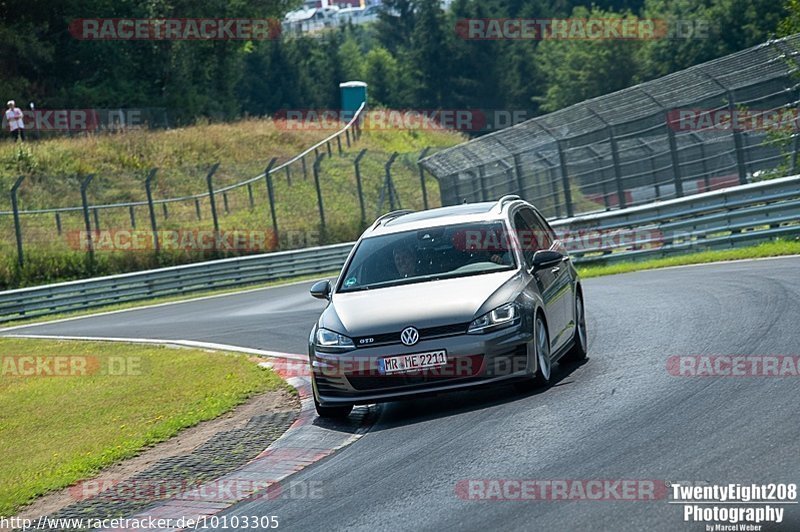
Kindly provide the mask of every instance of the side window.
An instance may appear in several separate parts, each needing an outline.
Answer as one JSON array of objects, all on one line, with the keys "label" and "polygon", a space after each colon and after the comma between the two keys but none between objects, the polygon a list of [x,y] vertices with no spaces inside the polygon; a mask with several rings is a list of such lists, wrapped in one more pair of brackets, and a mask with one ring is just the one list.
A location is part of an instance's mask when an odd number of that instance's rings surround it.
[{"label": "side window", "polygon": [[534,246],[536,251],[549,249],[553,243],[552,235],[546,228],[546,227],[533,210],[525,208],[520,211],[527,224],[533,229],[533,234],[530,240],[533,248]]},{"label": "side window", "polygon": [[535,211],[536,218],[544,228],[546,233],[548,236],[550,243],[550,245],[557,240],[558,240],[558,236],[544,217],[539,211]]},{"label": "side window", "polygon": [[525,262],[528,267],[531,267],[533,263],[533,255],[537,250],[535,246],[530,240],[535,237],[533,229],[531,227],[526,221],[521,213],[523,211],[518,211],[514,217],[514,228],[522,250]]}]

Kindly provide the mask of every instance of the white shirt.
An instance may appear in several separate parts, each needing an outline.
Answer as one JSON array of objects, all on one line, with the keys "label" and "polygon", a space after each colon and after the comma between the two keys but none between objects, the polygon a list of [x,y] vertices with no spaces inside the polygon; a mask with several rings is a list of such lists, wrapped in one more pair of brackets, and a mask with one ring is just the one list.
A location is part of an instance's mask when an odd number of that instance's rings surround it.
[{"label": "white shirt", "polygon": [[25,129],[23,118],[23,114],[20,108],[15,107],[12,109],[8,109],[5,114],[5,116],[8,122],[10,130],[12,132],[18,129]]}]

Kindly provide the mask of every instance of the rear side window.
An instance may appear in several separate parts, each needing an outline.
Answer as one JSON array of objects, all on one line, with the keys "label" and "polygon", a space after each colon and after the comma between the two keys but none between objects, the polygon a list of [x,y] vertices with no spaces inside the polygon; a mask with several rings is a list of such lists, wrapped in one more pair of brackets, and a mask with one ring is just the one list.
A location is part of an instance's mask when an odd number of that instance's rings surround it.
[{"label": "rear side window", "polygon": [[524,208],[520,211],[526,223],[532,228],[534,234],[531,241],[535,246],[537,251],[541,249],[546,250],[552,246],[553,242],[553,237],[551,233],[534,211],[528,208]]},{"label": "rear side window", "polygon": [[521,247],[525,262],[528,267],[531,267],[533,263],[533,256],[538,249],[538,243],[536,240],[536,233],[530,225],[525,219],[519,210],[514,216],[514,229]]}]

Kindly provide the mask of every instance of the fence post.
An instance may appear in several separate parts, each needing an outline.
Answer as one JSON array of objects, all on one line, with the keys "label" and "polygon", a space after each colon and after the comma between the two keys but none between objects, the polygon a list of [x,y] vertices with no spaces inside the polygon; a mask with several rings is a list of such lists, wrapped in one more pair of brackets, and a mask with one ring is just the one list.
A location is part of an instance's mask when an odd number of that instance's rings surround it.
[{"label": "fence post", "polygon": [[218,215],[217,214],[215,197],[212,179],[220,164],[219,161],[212,166],[207,174],[206,179],[210,203],[213,222],[215,242],[214,245],[215,252],[217,248],[216,242],[218,237],[219,231]]},{"label": "fence post", "polygon": [[92,209],[92,213],[94,218],[95,225],[95,229],[96,231],[100,231],[99,211],[96,207]]},{"label": "fence post", "polygon": [[366,223],[365,203],[364,201],[362,183],[360,172],[360,161],[366,153],[368,149],[364,148],[359,152],[354,161],[354,165],[357,188],[361,219],[361,228],[365,227]]},{"label": "fence post", "polygon": [[57,232],[60,237],[62,234],[62,226],[60,214],[61,213],[57,212],[55,214],[55,219],[57,228]]},{"label": "fence post", "polygon": [[515,177],[519,196],[523,197],[524,190],[521,169],[521,162],[519,153],[513,155]]},{"label": "fence post", "polygon": [[272,169],[277,162],[277,158],[273,157],[268,164],[265,170],[265,180],[267,189],[273,233],[273,236],[277,247],[280,247],[280,244],[275,204],[274,191],[271,173]]},{"label": "fence post", "polygon": [[621,166],[616,139],[613,133],[613,128],[609,125],[607,129],[611,150],[612,160],[614,170],[618,199],[618,204],[620,208],[626,208],[627,204],[624,187],[622,181],[622,177]]},{"label": "fence post", "polygon": [[676,197],[683,197],[684,193],[683,192],[682,179],[680,173],[680,165],[677,150],[677,143],[669,111],[665,112],[666,119],[667,133],[670,152],[671,162],[673,169]]},{"label": "fence post", "polygon": [[[743,144],[742,135],[738,128],[734,125],[731,129],[733,136],[734,143],[736,154],[737,168],[740,184],[747,184],[747,177],[746,164]],[[728,111],[731,117],[734,117],[736,112],[733,92],[729,90],[726,91],[728,102]]]},{"label": "fence post", "polygon": [[332,150],[330,141],[329,139],[326,143],[327,151],[329,157],[332,157]]},{"label": "fence post", "polygon": [[254,198],[253,194],[252,185],[251,183],[247,183],[248,196],[249,200],[250,209],[253,210],[254,208]]},{"label": "fence post", "polygon": [[19,215],[17,195],[18,189],[24,180],[26,176],[19,176],[12,187],[10,193],[12,205],[14,225],[15,227],[15,234],[18,258],[18,264],[21,268],[24,264],[23,244],[21,230],[21,225]]},{"label": "fence post", "polygon": [[80,189],[85,228],[87,236],[87,240],[90,265],[94,265],[94,252],[91,231],[91,225],[89,213],[87,194],[87,189],[94,177],[94,174],[90,174],[81,182]]},{"label": "fence post", "polygon": [[709,171],[707,161],[707,154],[705,148],[705,144],[702,138],[697,133],[693,132],[691,134],[693,138],[697,141],[700,149],[701,162],[703,173],[703,179],[706,192],[711,190],[710,181]]},{"label": "fence post", "polygon": [[341,140],[341,135],[337,135],[336,137],[337,143],[339,157],[343,155],[342,143]]},{"label": "fence post", "polygon": [[161,203],[162,207],[163,216],[165,220],[169,218],[169,215],[168,206],[166,202],[167,201],[164,201]]},{"label": "fence post", "polygon": [[349,128],[345,130],[346,138],[346,144],[348,149],[351,147],[350,132]]},{"label": "fence post", "polygon": [[286,176],[287,180],[287,185],[290,186],[291,186],[291,177],[290,164],[287,164],[285,167]]},{"label": "fence post", "polygon": [[135,210],[133,205],[132,205],[130,206],[129,207],[129,214],[131,222],[131,225],[133,229],[137,229],[136,228]]},{"label": "fence post", "polygon": [[488,201],[488,192],[486,186],[485,165],[481,165],[477,167],[478,172],[480,191],[480,197],[481,201]]},{"label": "fence post", "polygon": [[654,155],[655,151],[644,141],[642,139],[638,139],[638,141],[647,152],[650,155],[649,160],[653,181],[653,184],[656,196],[656,199],[660,199],[660,187],[658,183]]},{"label": "fence post", "polygon": [[198,198],[195,198],[194,202],[195,204],[195,209],[197,220],[201,220],[201,214],[200,203]]},{"label": "fence post", "polygon": [[420,163],[421,160],[425,158],[430,150],[430,147],[425,147],[421,152],[417,160],[417,164],[419,172],[422,195],[423,203],[423,207],[426,211],[429,208],[424,171],[424,167]]},{"label": "fence post", "polygon": [[313,164],[313,170],[320,218],[321,232],[321,236],[324,243],[325,237],[326,225],[324,211],[323,199],[321,191],[319,175],[319,168],[321,161],[325,156],[325,153],[317,155]]},{"label": "fence post", "polygon": [[392,211],[395,210],[395,200],[397,200],[397,204],[400,205],[399,199],[396,195],[391,174],[391,168],[398,155],[398,152],[393,152],[389,159],[385,164],[385,184],[388,188],[387,190],[389,195],[390,207]]},{"label": "fence post", "polygon": [[229,205],[227,191],[223,191],[223,198],[224,208],[225,214],[229,214]]},{"label": "fence post", "polygon": [[[568,175],[566,156],[561,141],[556,141],[559,157],[559,163],[564,196],[566,206],[567,217],[572,217],[574,214],[571,193]],[[553,187],[553,188],[555,192],[555,187]]]},{"label": "fence post", "polygon": [[307,167],[305,158],[304,154],[301,158],[301,162],[304,180],[307,180],[308,177],[307,172]]},{"label": "fence post", "polygon": [[151,228],[153,235],[154,250],[157,255],[160,250],[160,244],[157,229],[157,224],[152,196],[151,183],[157,172],[157,168],[152,168],[145,181],[145,186],[149,212]]}]

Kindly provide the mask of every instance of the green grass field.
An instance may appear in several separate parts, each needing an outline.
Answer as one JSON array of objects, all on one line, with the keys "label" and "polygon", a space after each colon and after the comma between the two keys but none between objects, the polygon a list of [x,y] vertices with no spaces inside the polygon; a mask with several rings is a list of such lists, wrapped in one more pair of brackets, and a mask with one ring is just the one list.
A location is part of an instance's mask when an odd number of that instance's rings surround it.
[{"label": "green grass field", "polygon": [[[96,174],[87,192],[91,206],[146,199],[144,181],[149,168],[158,167],[153,190],[154,199],[176,197],[207,192],[206,173],[215,162],[221,162],[213,181],[216,190],[260,174],[273,156],[284,162],[332,133],[328,130],[311,130],[288,126],[283,122],[252,119],[229,124],[214,124],[164,131],[133,131],[126,134],[52,139],[18,145],[0,142],[0,189],[8,190],[18,175],[27,176],[19,192],[20,209],[81,206],[79,183],[84,176]],[[391,171],[402,207],[423,208],[416,159],[423,148],[441,149],[465,141],[462,135],[446,130],[365,130],[360,139],[340,155],[336,143],[332,142],[332,157],[325,157],[320,163],[320,188],[322,192],[326,226],[321,228],[311,157],[306,158],[306,173],[299,162],[274,177],[274,190],[281,249],[356,239],[362,228],[353,160],[362,148],[368,150],[360,165],[367,223],[390,208],[388,199],[379,210],[385,163],[393,151],[401,153]],[[82,212],[60,213],[61,234],[54,214],[24,215],[21,220],[26,262],[24,268],[17,268],[12,216],[0,216],[0,289],[25,286],[200,261],[251,252],[229,252],[169,250],[157,256],[149,250],[97,252],[94,262],[89,262],[85,251],[76,246],[78,232],[85,228]],[[252,184],[253,204],[246,186],[215,196],[220,229],[264,232],[268,243],[273,239],[266,182],[262,180]],[[213,226],[209,199],[201,199],[197,205],[192,199],[168,204],[166,211],[159,207],[156,211],[158,230],[211,231]],[[133,230],[129,208],[97,209],[97,221],[101,230]],[[133,220],[138,231],[150,231],[149,211],[145,205],[133,208]],[[427,177],[429,205],[439,206],[439,193],[435,178]],[[6,193],[0,199],[0,211],[10,211],[10,199]],[[93,230],[97,230],[93,211],[90,216]]]},{"label": "green grass field", "polygon": [[[0,382],[0,515],[11,515],[22,505],[45,493],[62,488],[94,474],[106,466],[135,455],[144,448],[172,437],[182,430],[225,413],[255,394],[269,390],[290,389],[276,374],[255,364],[242,355],[214,353],[206,351],[113,343],[60,341],[0,338],[1,369]],[[54,358],[33,376],[23,376],[33,367],[19,358],[26,357],[70,357],[59,370]]]}]

